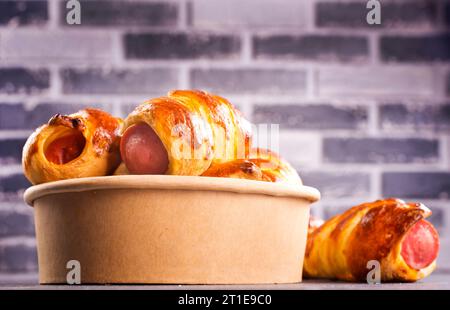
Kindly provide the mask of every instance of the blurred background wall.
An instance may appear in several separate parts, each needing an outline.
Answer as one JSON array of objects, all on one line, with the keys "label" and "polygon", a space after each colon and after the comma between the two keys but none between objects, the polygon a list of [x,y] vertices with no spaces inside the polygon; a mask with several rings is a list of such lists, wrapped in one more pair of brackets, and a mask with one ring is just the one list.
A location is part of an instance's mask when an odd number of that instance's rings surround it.
[{"label": "blurred background wall", "polygon": [[135,106],[146,98],[162,95],[173,88],[199,88],[216,92],[234,102],[253,123],[280,123],[280,153],[297,168],[305,183],[321,190],[324,199],[313,207],[313,214],[327,218],[358,203],[391,196],[423,202],[433,210],[432,222],[438,227],[442,240],[440,269],[450,268],[450,32],[450,2],[426,0],[382,1],[381,25],[369,26],[366,22],[366,1],[270,0],[82,1],[81,25],[66,25],[65,1],[0,1],[0,275],[36,274],[37,267],[32,209],[22,202],[22,192],[29,184],[23,176],[20,163],[22,146],[33,129],[46,121],[55,113],[70,113],[86,106],[100,107],[118,116],[124,116]]}]

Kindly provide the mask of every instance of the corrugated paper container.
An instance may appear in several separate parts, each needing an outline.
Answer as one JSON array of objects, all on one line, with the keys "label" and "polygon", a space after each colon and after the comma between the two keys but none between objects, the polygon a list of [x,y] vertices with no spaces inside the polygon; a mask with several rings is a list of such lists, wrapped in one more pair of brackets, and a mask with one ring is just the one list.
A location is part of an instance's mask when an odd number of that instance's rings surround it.
[{"label": "corrugated paper container", "polygon": [[80,262],[81,284],[132,283],[223,284],[292,283],[302,281],[302,267],[307,235],[310,205],[321,196],[316,189],[307,186],[295,187],[281,184],[237,179],[183,176],[149,175],[144,176],[128,175],[65,180],[33,186],[25,192],[25,201],[34,207],[37,239],[40,284],[65,283],[68,275],[67,262],[74,259]]}]

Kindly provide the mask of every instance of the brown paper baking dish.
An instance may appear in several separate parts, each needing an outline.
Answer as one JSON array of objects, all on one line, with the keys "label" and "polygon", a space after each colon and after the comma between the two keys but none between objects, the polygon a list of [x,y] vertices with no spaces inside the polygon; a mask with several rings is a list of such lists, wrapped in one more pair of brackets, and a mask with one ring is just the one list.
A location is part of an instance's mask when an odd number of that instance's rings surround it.
[{"label": "brown paper baking dish", "polygon": [[80,261],[81,283],[142,283],[213,284],[295,283],[302,281],[302,267],[307,235],[310,205],[320,197],[318,190],[307,186],[293,187],[284,184],[237,179],[188,176],[148,175],[142,176],[129,175],[73,179],[47,183],[31,187],[24,193],[25,201],[35,209],[35,220],[37,239],[40,284],[66,283],[68,260]]}]

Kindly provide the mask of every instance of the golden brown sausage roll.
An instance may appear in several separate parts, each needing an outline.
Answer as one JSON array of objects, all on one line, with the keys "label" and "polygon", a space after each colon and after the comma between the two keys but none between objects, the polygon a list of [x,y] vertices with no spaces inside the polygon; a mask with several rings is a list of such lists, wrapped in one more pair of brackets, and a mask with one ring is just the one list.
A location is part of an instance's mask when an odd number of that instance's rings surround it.
[{"label": "golden brown sausage roll", "polygon": [[168,96],[152,99],[137,107],[125,120],[123,137],[121,143],[121,154],[127,169],[130,173],[137,174],[201,175],[211,166],[212,162],[221,162],[247,158],[250,152],[251,138],[251,124],[224,98],[201,91],[177,90],[169,93]]},{"label": "golden brown sausage roll", "polygon": [[302,181],[294,168],[287,162],[280,157],[274,152],[259,148],[252,150],[250,157],[247,159],[242,159],[226,162],[214,162],[207,171],[202,174],[203,176],[220,177],[225,177],[245,179],[273,182],[286,182],[295,185],[302,185]]},{"label": "golden brown sausage roll", "polygon": [[336,279],[350,281],[365,281],[369,270],[367,266],[369,261],[374,260],[380,262],[381,272],[381,281],[416,281],[429,275],[436,268],[436,260],[439,249],[439,237],[432,224],[425,220],[431,213],[430,209],[419,203],[406,203],[399,199],[390,198],[360,205],[352,208],[343,213],[332,218],[315,229],[311,228],[308,238],[303,270],[305,277]]},{"label": "golden brown sausage roll", "polygon": [[107,113],[96,109],[86,109],[70,115],[62,115],[58,114],[52,117],[47,124],[41,126],[29,137],[23,149],[22,163],[25,175],[32,184],[36,184],[63,179],[106,175],[114,171],[120,162],[120,155],[119,146],[122,121],[113,117]]}]

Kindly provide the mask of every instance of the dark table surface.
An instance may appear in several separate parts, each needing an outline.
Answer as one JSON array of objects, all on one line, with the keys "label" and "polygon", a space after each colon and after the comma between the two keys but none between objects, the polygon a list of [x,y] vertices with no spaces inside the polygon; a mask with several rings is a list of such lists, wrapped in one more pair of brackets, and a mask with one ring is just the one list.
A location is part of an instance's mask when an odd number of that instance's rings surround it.
[{"label": "dark table surface", "polygon": [[363,283],[352,283],[318,280],[305,280],[301,283],[293,284],[235,285],[75,285],[71,286],[67,285],[38,285],[37,275],[0,275],[0,289],[21,289],[44,290],[90,289],[99,290],[127,290],[131,289],[144,290],[196,290],[200,289],[213,290],[239,290],[243,289],[258,290],[277,289],[300,290],[331,290],[335,289],[352,290],[363,290],[367,289],[384,290],[442,290],[440,289],[450,290],[450,272],[436,272],[427,278],[414,283],[384,283],[376,285],[372,285]]}]

